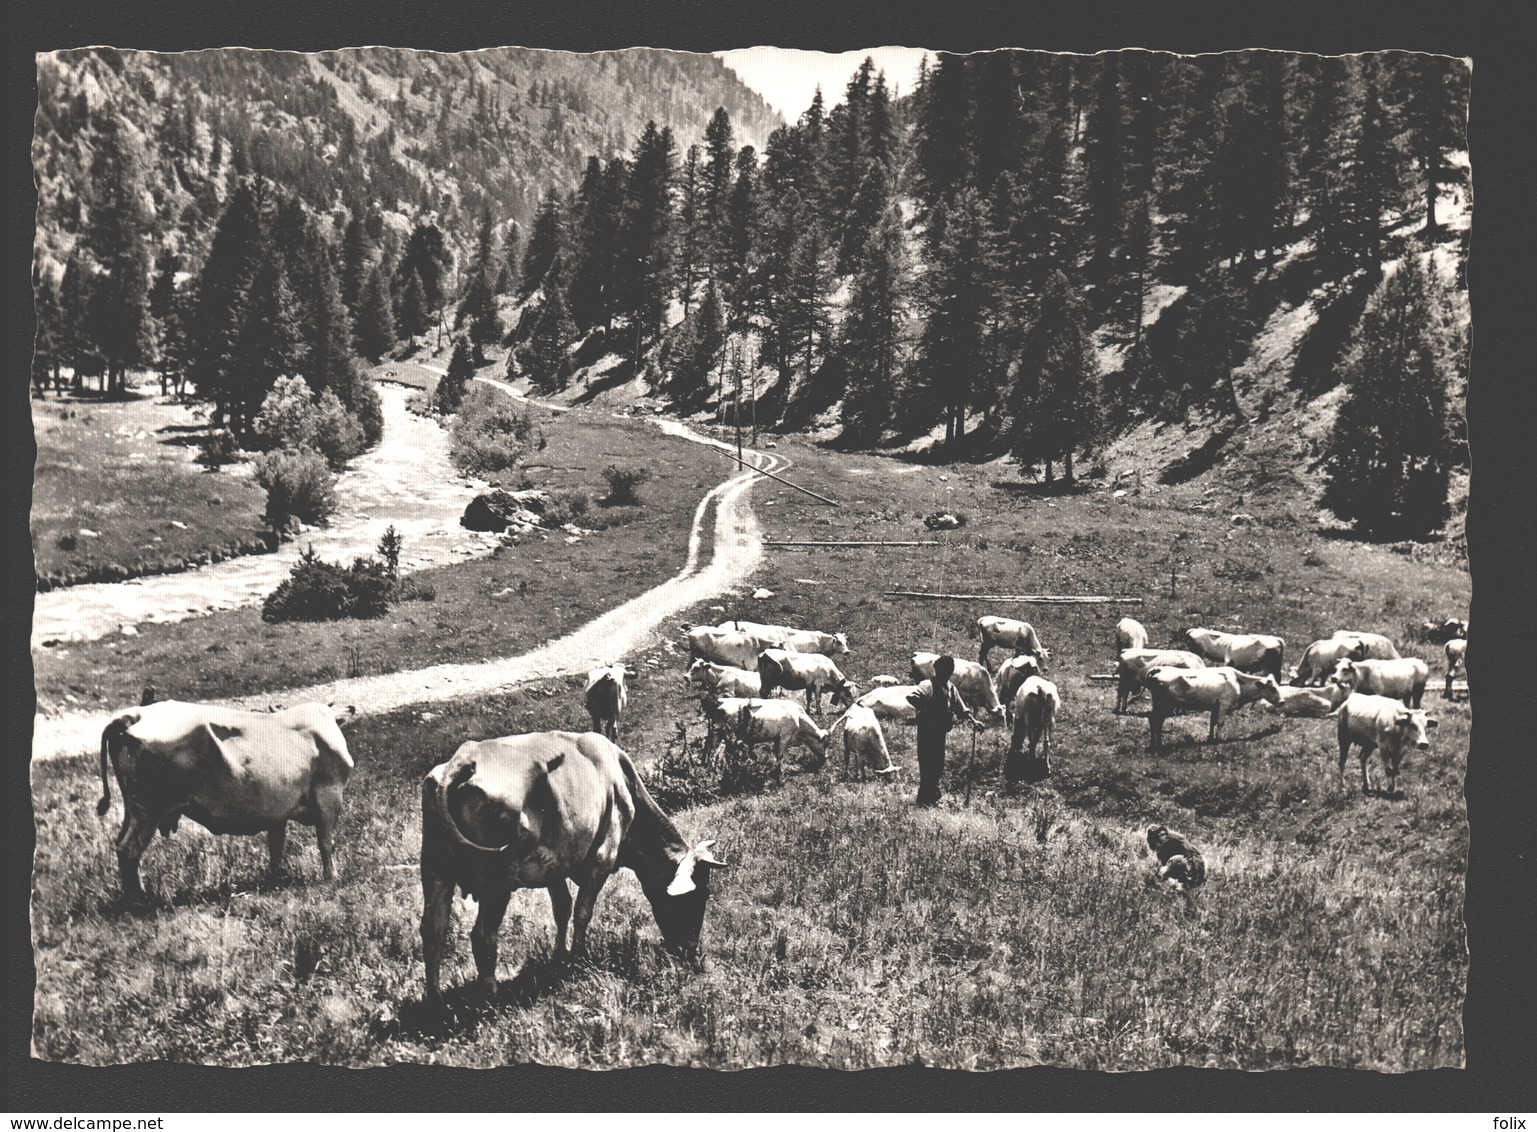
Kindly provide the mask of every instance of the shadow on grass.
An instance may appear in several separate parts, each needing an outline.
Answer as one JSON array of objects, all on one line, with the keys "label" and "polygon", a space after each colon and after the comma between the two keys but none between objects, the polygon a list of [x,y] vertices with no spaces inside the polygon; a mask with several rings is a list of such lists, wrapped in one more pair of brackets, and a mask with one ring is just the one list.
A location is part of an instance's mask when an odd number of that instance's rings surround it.
[{"label": "shadow on grass", "polygon": [[1004,481],[993,481],[988,485],[993,489],[1033,498],[1056,498],[1092,494],[1098,486],[1085,480],[1074,480],[1070,482],[1059,478],[1050,482]]},{"label": "shadow on grass", "polygon": [[457,1034],[473,1034],[481,1023],[508,1009],[527,1010],[562,988],[577,968],[570,960],[558,960],[552,955],[540,959],[530,959],[512,979],[499,981],[491,993],[487,994],[477,979],[472,978],[443,991],[441,1009],[430,1009],[420,997],[402,1004],[398,1018],[374,1021],[373,1027],[375,1039],[385,1040],[407,1035],[417,1037],[439,1037]]}]

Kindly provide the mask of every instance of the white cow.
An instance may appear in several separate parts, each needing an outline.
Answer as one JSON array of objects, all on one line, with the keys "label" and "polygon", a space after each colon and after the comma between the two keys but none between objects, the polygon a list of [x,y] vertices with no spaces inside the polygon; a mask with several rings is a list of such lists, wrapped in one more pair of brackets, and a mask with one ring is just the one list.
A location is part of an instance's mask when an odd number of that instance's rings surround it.
[{"label": "white cow", "polygon": [[1116,626],[1116,647],[1118,653],[1127,649],[1139,649],[1147,647],[1149,637],[1146,629],[1141,623],[1129,616],[1120,620]]},{"label": "white cow", "polygon": [[916,710],[908,700],[908,696],[918,691],[917,686],[910,683],[875,687],[858,698],[855,706],[866,707],[873,711],[878,718],[908,722],[916,721]]},{"label": "white cow", "polygon": [[847,706],[852,704],[858,691],[853,682],[848,680],[829,657],[816,653],[803,653],[779,649],[768,649],[759,655],[758,672],[764,697],[770,696],[776,689],[804,692],[808,706],[820,714],[822,710],[822,695],[829,690],[836,705]]},{"label": "white cow", "polygon": [[1445,645],[1445,653],[1447,665],[1445,680],[1444,698],[1449,699],[1453,697],[1453,683],[1459,667],[1465,668],[1468,641],[1466,637],[1455,637],[1447,641]]},{"label": "white cow", "polygon": [[895,774],[900,768],[893,764],[878,717],[872,709],[854,704],[829,728],[829,735],[841,728],[844,753],[844,774],[848,777],[851,760],[857,767],[859,778],[863,780],[866,767],[883,778]]},{"label": "white cow", "polygon": [[1282,637],[1254,634],[1234,634],[1198,627],[1187,630],[1184,635],[1194,651],[1217,664],[1270,675],[1279,683],[1283,676],[1282,660],[1285,641]]},{"label": "white cow", "polygon": [[1004,705],[1006,722],[1013,723],[1012,704],[1015,694],[1028,677],[1041,675],[1039,663],[1034,657],[1028,654],[1023,654],[1004,661],[993,678],[995,691],[999,702]]},{"label": "white cow", "polygon": [[751,634],[709,626],[699,626],[687,631],[691,658],[701,658],[715,663],[752,671],[756,669],[757,657],[764,647],[758,638]]},{"label": "white cow", "polygon": [[873,687],[887,687],[894,686],[901,683],[895,675],[881,674],[871,678],[870,682]]},{"label": "white cow", "polygon": [[[985,714],[991,722],[1003,722],[1005,714],[990,673],[982,664],[955,657],[955,668],[950,680],[960,694],[963,701],[976,713]],[[940,654],[924,651],[913,653],[909,679],[915,684],[925,679],[933,680],[935,663]]]},{"label": "white cow", "polygon": [[1364,642],[1366,649],[1363,659],[1391,660],[1400,658],[1400,654],[1393,642],[1388,638],[1380,634],[1348,630],[1339,630],[1333,636],[1337,638],[1357,638]]},{"label": "white cow", "polygon": [[1126,649],[1119,653],[1117,671],[1118,678],[1116,714],[1124,713],[1133,693],[1141,692],[1147,672],[1159,667],[1171,668],[1203,669],[1207,667],[1203,659],[1190,651],[1167,649]]},{"label": "white cow", "polygon": [[615,741],[618,737],[618,720],[627,703],[626,678],[636,678],[636,672],[621,663],[591,669],[584,692],[585,705],[590,716],[593,731]]},{"label": "white cow", "polygon": [[1060,696],[1055,684],[1037,675],[1031,675],[1019,686],[1012,703],[1014,726],[1005,765],[1005,778],[1011,782],[1025,775],[1020,756],[1028,739],[1028,760],[1034,762],[1040,749],[1040,758],[1048,775],[1051,743],[1055,716],[1060,707]]},{"label": "white cow", "polygon": [[315,826],[324,879],[333,879],[333,844],[346,785],[355,764],[330,707],[313,702],[274,712],[251,712],[216,706],[166,700],[122,712],[106,725],[101,739],[100,768],[103,790],[97,812],[104,817],[111,805],[109,766],[119,785],[125,815],[115,843],[124,898],[136,904],[144,899],[138,864],[157,828],[168,837],[184,815],[216,834],[268,834],[270,872],[275,879],[280,872],[288,821]]},{"label": "white cow", "polygon": [[1429,673],[1428,665],[1416,656],[1391,660],[1340,661],[1335,670],[1334,678],[1354,691],[1364,694],[1388,696],[1400,699],[1408,706],[1418,708],[1421,704]]},{"label": "white cow", "polygon": [[1305,718],[1327,718],[1350,693],[1348,688],[1331,678],[1322,688],[1279,685],[1280,703],[1273,706],[1283,716]]},{"label": "white cow", "polygon": [[1050,657],[1050,652],[1041,643],[1035,630],[1028,622],[997,616],[983,616],[975,622],[981,642],[979,661],[985,667],[989,652],[996,646],[1014,649],[1016,655],[1025,652],[1032,653],[1043,665]]},{"label": "white cow", "polygon": [[828,633],[779,625],[738,620],[722,622],[718,628],[724,631],[739,631],[754,637],[759,641],[762,648],[778,648],[801,653],[818,653],[830,656],[849,654],[847,638],[843,633]]},{"label": "white cow", "polygon": [[1338,636],[1327,639],[1315,641],[1306,648],[1290,682],[1300,686],[1323,685],[1331,678],[1339,662],[1344,659],[1359,660],[1366,659],[1367,642],[1355,636]]},{"label": "white cow", "polygon": [[1154,668],[1147,673],[1146,682],[1152,701],[1150,720],[1151,751],[1156,754],[1160,751],[1163,723],[1169,716],[1197,711],[1210,712],[1209,741],[1219,740],[1222,720],[1240,707],[1261,698],[1278,705],[1280,701],[1279,687],[1273,675],[1257,676],[1229,666],[1193,671],[1175,668]]},{"label": "white cow", "polygon": [[1340,782],[1344,785],[1344,770],[1351,745],[1360,744],[1360,761],[1363,794],[1372,791],[1367,762],[1373,750],[1379,751],[1389,777],[1389,793],[1396,791],[1396,777],[1403,754],[1411,746],[1421,751],[1429,749],[1428,731],[1439,724],[1423,710],[1405,707],[1399,700],[1384,696],[1356,693],[1349,696],[1332,715],[1338,719],[1339,764]]},{"label": "white cow", "polygon": [[757,672],[727,665],[716,664],[703,659],[696,659],[687,670],[687,677],[692,684],[717,696],[727,696],[756,698],[762,696],[761,680]]},{"label": "white cow", "polygon": [[783,754],[786,747],[798,744],[804,746],[817,756],[819,768],[825,761],[828,732],[817,725],[799,704],[790,700],[723,697],[708,709],[716,717],[716,726],[745,746],[749,753],[756,744],[770,741],[774,742],[775,774],[776,781],[783,780]]}]

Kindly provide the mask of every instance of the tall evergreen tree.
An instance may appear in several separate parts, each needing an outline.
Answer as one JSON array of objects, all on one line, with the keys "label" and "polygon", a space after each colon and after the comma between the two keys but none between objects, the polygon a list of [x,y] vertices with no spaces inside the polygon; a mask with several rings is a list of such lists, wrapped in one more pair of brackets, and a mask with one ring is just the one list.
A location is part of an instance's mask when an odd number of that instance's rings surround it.
[{"label": "tall evergreen tree", "polygon": [[944,421],[946,449],[953,451],[964,437],[967,408],[976,403],[979,377],[990,369],[987,342],[994,297],[992,268],[989,262],[989,229],[985,205],[969,185],[959,190],[950,204],[941,209],[936,221],[942,233],[927,279],[927,317],[921,339],[916,369],[917,385],[909,402],[919,421]]},{"label": "tall evergreen tree", "polygon": [[114,118],[106,118],[99,133],[91,167],[91,217],[86,239],[98,272],[91,285],[87,317],[88,332],[95,349],[105,363],[104,388],[122,391],[125,387],[127,368],[144,363],[152,352],[152,330],[147,302],[150,268],[147,246],[147,219],[140,195],[142,188],[138,145]]},{"label": "tall evergreen tree", "polygon": [[394,317],[383,264],[376,264],[368,271],[360,296],[358,317],[355,323],[355,339],[358,353],[376,364],[393,345],[396,339]]},{"label": "tall evergreen tree", "polygon": [[343,301],[356,320],[363,284],[371,265],[372,249],[360,207],[354,209],[345,229],[342,242],[342,267],[341,280]]},{"label": "tall evergreen tree", "polygon": [[623,257],[619,275],[619,306],[630,322],[633,362],[639,370],[644,345],[655,337],[663,323],[672,274],[672,240],[673,138],[669,129],[659,130],[654,121],[649,121],[633,150],[620,239]]},{"label": "tall evergreen tree", "polygon": [[1450,160],[1453,154],[1466,148],[1466,68],[1456,60],[1436,55],[1416,55],[1407,60],[1402,72],[1408,88],[1403,109],[1407,143],[1414,159],[1423,189],[1426,238],[1434,241],[1439,235],[1440,227],[1436,210],[1437,196],[1444,185],[1461,185],[1465,182],[1464,169]]},{"label": "tall evergreen tree", "polygon": [[916,191],[927,210],[932,210],[969,179],[975,157],[968,143],[970,107],[965,57],[942,52],[936,66],[927,73],[918,98],[912,157]]},{"label": "tall evergreen tree", "polygon": [[728,324],[735,329],[742,327],[756,308],[755,283],[758,269],[760,229],[761,225],[759,171],[756,149],[745,145],[738,154],[728,208],[725,267],[719,276],[728,309]]},{"label": "tall evergreen tree", "polygon": [[519,288],[520,295],[526,298],[539,288],[550,265],[565,245],[564,218],[559,195],[553,186],[547,190],[540,204],[523,256]]},{"label": "tall evergreen tree", "polygon": [[847,377],[842,414],[846,436],[857,443],[876,443],[888,421],[893,394],[904,363],[908,265],[900,209],[888,203],[878,225],[870,232],[855,266],[853,282],[839,347]]},{"label": "tall evergreen tree", "polygon": [[1450,458],[1447,431],[1447,381],[1454,364],[1455,343],[1447,341],[1444,307],[1447,295],[1422,258],[1411,254],[1376,288],[1339,370],[1350,389],[1337,418],[1327,458],[1327,480],[1323,502],[1341,518],[1370,533],[1422,535],[1446,520]]},{"label": "tall evergreen tree", "polygon": [[242,179],[237,185],[224,212],[216,225],[208,256],[198,277],[196,315],[188,326],[190,375],[200,395],[215,402],[214,424],[233,424],[241,403],[235,374],[241,332],[250,290],[261,266],[272,258],[266,221],[267,194],[260,179]]},{"label": "tall evergreen tree", "polygon": [[734,162],[738,159],[731,120],[724,107],[717,107],[705,131],[705,162],[702,175],[700,210],[707,234],[705,249],[708,262],[708,273],[712,279],[718,278],[729,258],[726,248]]},{"label": "tall evergreen tree", "polygon": [[95,366],[95,356],[86,331],[86,313],[89,303],[89,277],[78,248],[72,250],[66,262],[60,286],[58,338],[58,350],[63,362],[71,367],[73,388],[77,393],[82,390],[85,371]]},{"label": "tall evergreen tree", "polygon": [[1074,481],[1073,454],[1094,444],[1102,421],[1098,366],[1089,331],[1087,304],[1063,272],[1054,272],[1041,303],[1038,318],[1026,340],[1013,399],[1012,452],[1022,465],[1044,464],[1047,482],[1053,480],[1053,460],[1061,460],[1067,482]]},{"label": "tall evergreen tree", "polygon": [[691,145],[686,152],[679,181],[679,208],[676,238],[677,244],[675,255],[677,266],[678,295],[683,307],[684,319],[690,314],[695,284],[700,275],[704,232],[701,213],[702,195],[702,177],[699,146]]},{"label": "tall evergreen tree", "polygon": [[461,336],[456,341],[445,375],[436,385],[433,392],[433,407],[436,412],[446,415],[457,412],[464,398],[469,382],[473,377],[475,369],[473,343]]},{"label": "tall evergreen tree", "polygon": [[156,332],[156,345],[154,359],[159,376],[162,395],[166,395],[174,370],[174,360],[179,352],[173,340],[179,333],[176,316],[178,303],[176,276],[180,268],[180,258],[170,247],[163,248],[156,261],[154,278],[148,293],[148,305]]},{"label": "tall evergreen tree", "polygon": [[1086,226],[1092,245],[1092,253],[1084,273],[1097,289],[1097,305],[1101,310],[1109,308],[1109,293],[1116,281],[1115,259],[1123,241],[1123,205],[1125,186],[1125,123],[1120,78],[1119,53],[1112,52],[1095,59],[1099,69],[1092,85],[1092,99],[1085,128],[1084,161],[1086,192]]}]

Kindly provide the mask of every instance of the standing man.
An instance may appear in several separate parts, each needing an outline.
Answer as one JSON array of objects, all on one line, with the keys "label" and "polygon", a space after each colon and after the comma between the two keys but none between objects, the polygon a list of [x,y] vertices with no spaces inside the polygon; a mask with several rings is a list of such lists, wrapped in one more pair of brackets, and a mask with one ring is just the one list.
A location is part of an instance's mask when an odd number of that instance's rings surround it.
[{"label": "standing man", "polygon": [[976,730],[981,730],[981,726],[950,682],[955,666],[954,657],[941,654],[934,663],[934,677],[921,682],[916,691],[908,695],[908,702],[916,709],[917,747],[920,781],[917,799],[918,806],[931,807],[936,805],[940,796],[939,784],[944,769],[946,736],[957,717],[967,718]]}]

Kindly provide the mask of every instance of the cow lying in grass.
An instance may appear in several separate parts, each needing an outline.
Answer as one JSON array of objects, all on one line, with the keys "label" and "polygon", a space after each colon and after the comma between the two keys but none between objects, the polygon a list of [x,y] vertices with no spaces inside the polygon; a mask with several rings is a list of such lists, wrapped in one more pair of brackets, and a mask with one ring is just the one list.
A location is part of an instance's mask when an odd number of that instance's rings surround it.
[{"label": "cow lying in grass", "polygon": [[1159,667],[1148,672],[1145,682],[1153,703],[1149,719],[1152,754],[1160,753],[1163,723],[1169,716],[1190,712],[1210,712],[1208,742],[1219,739],[1223,720],[1238,708],[1262,698],[1274,704],[1280,704],[1279,687],[1272,675],[1256,676],[1232,667],[1225,666],[1194,671]]},{"label": "cow lying in grass", "polygon": [[1348,688],[1331,678],[1323,688],[1288,686],[1278,686],[1280,701],[1274,707],[1282,716],[1304,718],[1327,718],[1350,693]]}]

